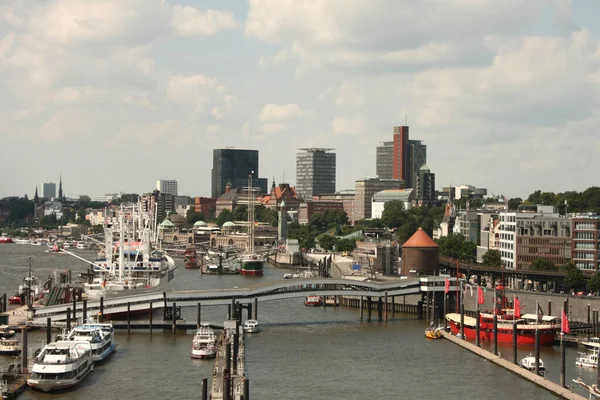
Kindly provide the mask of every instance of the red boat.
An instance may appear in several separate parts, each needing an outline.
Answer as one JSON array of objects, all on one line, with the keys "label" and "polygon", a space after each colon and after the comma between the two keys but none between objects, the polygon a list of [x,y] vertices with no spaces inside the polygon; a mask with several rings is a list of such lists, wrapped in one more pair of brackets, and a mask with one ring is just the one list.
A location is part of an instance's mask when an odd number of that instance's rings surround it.
[{"label": "red boat", "polygon": [[9,297],[8,302],[10,304],[21,304],[21,297],[18,295],[16,294]]},{"label": "red boat", "polygon": [[197,255],[195,248],[191,247],[188,247],[185,251],[184,255],[185,261],[185,268],[188,269],[199,269],[200,267],[198,260]]},{"label": "red boat", "polygon": [[5,244],[14,243],[12,239],[10,237],[2,236],[0,238],[0,244]]},{"label": "red boat", "polygon": [[322,304],[322,299],[320,296],[311,295],[311,296],[306,296],[304,304],[307,306],[321,306]]},{"label": "red boat", "polygon": [[[527,314],[521,315],[519,311],[516,316],[517,338],[517,344],[528,345],[534,345],[536,328],[539,332],[540,345],[553,345],[556,335],[560,330],[561,326],[559,318],[552,316],[548,316],[532,314]],[[496,286],[496,295],[497,301],[496,306],[492,313],[486,312],[480,313],[480,339],[483,341],[490,341],[494,340],[494,335],[493,324],[494,312],[497,316],[498,336],[498,343],[512,343],[513,337],[513,324],[515,320],[514,310],[505,308],[504,286]],[[476,340],[476,318],[471,317],[464,315],[464,333],[465,339],[472,340]],[[451,330],[454,335],[460,335],[460,313],[448,313],[446,318],[450,325]]]}]

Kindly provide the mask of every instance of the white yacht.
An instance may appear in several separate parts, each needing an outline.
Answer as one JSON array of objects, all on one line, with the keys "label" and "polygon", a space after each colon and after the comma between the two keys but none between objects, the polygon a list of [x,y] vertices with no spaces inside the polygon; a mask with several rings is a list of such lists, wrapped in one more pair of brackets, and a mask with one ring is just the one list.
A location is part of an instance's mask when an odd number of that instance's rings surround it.
[{"label": "white yacht", "polygon": [[76,327],[71,330],[64,340],[77,342],[81,341],[90,343],[92,352],[92,360],[95,362],[99,362],[104,360],[116,350],[116,346],[114,336],[114,329],[112,324],[88,323]]},{"label": "white yacht", "polygon": [[581,367],[587,367],[596,368],[598,365],[598,351],[596,350],[597,351],[592,351],[585,353],[579,353],[578,357],[576,359],[576,366]]},{"label": "white yacht", "polygon": [[206,323],[202,323],[195,334],[193,340],[191,354],[191,358],[199,359],[206,358],[213,358],[216,356],[217,346],[217,339],[215,334],[212,328]]},{"label": "white yacht", "polygon": [[18,340],[16,339],[1,339],[0,337],[0,355],[9,355],[16,356],[20,354],[21,350],[20,344]]},{"label": "white yacht", "polygon": [[89,342],[66,341],[57,341],[46,345],[34,361],[31,377],[27,381],[30,387],[46,392],[68,388],[76,385],[88,375],[93,370],[92,351],[91,346]]},{"label": "white yacht", "polygon": [[[526,369],[532,372],[535,372],[536,368],[535,367],[535,357],[530,354],[528,356],[523,358],[520,362],[519,364],[521,367]],[[543,362],[541,358],[539,360],[539,375],[543,377],[545,376],[545,367]]]},{"label": "white yacht", "polygon": [[243,328],[244,332],[249,333],[257,333],[259,332],[259,328],[258,321],[256,320],[251,319],[244,322]]}]

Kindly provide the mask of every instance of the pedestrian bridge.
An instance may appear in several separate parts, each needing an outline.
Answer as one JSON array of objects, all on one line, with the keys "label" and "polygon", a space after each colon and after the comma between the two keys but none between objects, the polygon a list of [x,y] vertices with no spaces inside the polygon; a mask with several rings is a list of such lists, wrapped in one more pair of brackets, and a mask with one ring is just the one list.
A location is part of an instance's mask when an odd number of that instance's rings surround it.
[{"label": "pedestrian bridge", "polygon": [[[87,315],[95,315],[102,310],[104,314],[120,313],[129,311],[139,311],[167,307],[171,307],[174,303],[178,306],[195,306],[199,303],[203,305],[227,305],[235,301],[244,304],[249,304],[255,300],[260,301],[268,301],[302,297],[312,294],[316,294],[324,296],[358,296],[375,297],[411,295],[433,290],[438,291],[444,291],[444,278],[435,277],[437,282],[435,286],[431,287],[432,277],[422,277],[420,278],[398,279],[384,283],[370,280],[360,281],[349,279],[316,278],[300,279],[294,279],[271,282],[246,288],[237,287],[222,289],[175,291],[160,292],[152,289],[131,291],[128,295],[121,294],[100,300],[87,301],[86,307]],[[84,304],[78,302],[40,308],[35,310],[32,324],[40,324],[45,323],[47,318],[57,321],[66,320],[67,309],[76,310],[76,317],[82,317]]]}]

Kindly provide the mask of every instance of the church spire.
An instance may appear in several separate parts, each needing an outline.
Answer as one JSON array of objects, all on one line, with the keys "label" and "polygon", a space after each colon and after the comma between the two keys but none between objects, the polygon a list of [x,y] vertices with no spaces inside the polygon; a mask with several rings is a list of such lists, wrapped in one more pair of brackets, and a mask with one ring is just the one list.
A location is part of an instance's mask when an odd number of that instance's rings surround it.
[{"label": "church spire", "polygon": [[60,174],[59,187],[58,196],[59,200],[62,200],[63,198],[62,179],[62,173]]},{"label": "church spire", "polygon": [[39,200],[38,191],[37,186],[36,186],[34,198],[34,203],[37,204],[38,204]]}]

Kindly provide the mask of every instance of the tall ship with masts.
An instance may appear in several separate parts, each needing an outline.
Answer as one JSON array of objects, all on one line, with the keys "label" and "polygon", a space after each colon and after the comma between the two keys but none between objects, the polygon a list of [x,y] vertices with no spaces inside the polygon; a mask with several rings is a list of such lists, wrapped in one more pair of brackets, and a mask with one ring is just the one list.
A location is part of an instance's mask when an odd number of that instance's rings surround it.
[{"label": "tall ship with masts", "polygon": [[255,190],[252,184],[252,175],[254,171],[249,175],[248,182],[248,243],[246,248],[246,252],[241,255],[240,262],[241,265],[240,270],[241,275],[263,275],[264,265],[265,261],[264,256],[255,252],[254,242],[255,240],[255,200],[256,202]]}]

